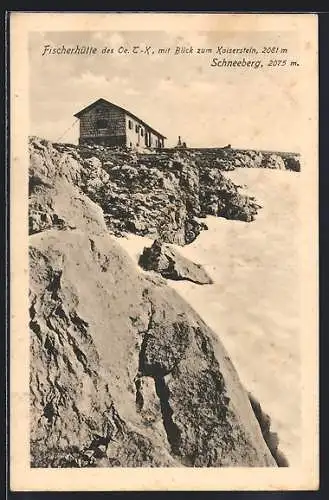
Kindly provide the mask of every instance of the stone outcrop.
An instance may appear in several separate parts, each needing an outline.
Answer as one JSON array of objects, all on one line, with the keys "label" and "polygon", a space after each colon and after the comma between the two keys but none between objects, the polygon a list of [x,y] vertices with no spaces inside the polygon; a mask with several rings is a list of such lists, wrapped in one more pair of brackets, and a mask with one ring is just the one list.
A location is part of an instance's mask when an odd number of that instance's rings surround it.
[{"label": "stone outcrop", "polygon": [[258,151],[248,150],[239,150],[225,147],[223,148],[199,149],[189,150],[188,154],[192,155],[200,168],[214,168],[225,171],[231,171],[237,168],[267,168],[285,170],[283,169],[299,172],[301,168],[300,156],[294,153]]},{"label": "stone outcrop", "polygon": [[285,170],[285,163],[282,157],[278,155],[274,154],[269,154],[266,159],[265,157],[263,160],[264,168],[276,169],[281,170]]},{"label": "stone outcrop", "polygon": [[301,170],[301,165],[300,158],[296,155],[290,155],[284,158],[284,160],[286,169],[289,170],[297,172],[300,172]]},{"label": "stone outcrop", "polygon": [[[109,152],[107,158],[86,157],[75,146],[55,146],[34,137],[31,141],[30,186],[30,288],[29,296],[30,330],[30,447],[32,467],[209,467],[231,466],[252,467],[277,467],[277,462],[271,452],[246,391],[220,340],[183,299],[154,274],[140,273],[119,244],[113,241],[108,229],[121,231],[123,222],[132,222],[131,217],[123,218],[120,212],[125,204],[129,214],[129,191],[134,199],[143,200],[133,210],[145,210],[145,216],[135,221],[141,224],[150,215],[147,231],[168,200],[160,192],[174,197],[172,203],[182,209],[182,219],[176,218],[177,213],[166,214],[175,221],[160,219],[166,239],[171,239],[177,230],[183,244],[189,229],[189,222],[208,198],[197,166],[189,168],[180,161],[171,163],[166,174],[158,167],[136,165],[137,157],[121,151]],[[235,189],[230,185],[219,194],[223,197],[222,209],[235,206],[231,199]],[[167,165],[167,159],[158,157],[156,161]],[[107,206],[107,219],[105,223],[103,212]],[[156,195],[157,212],[152,212],[154,205]]]},{"label": "stone outcrop", "polygon": [[175,248],[168,244],[165,244],[158,240],[155,240],[151,247],[145,247],[144,250],[139,259],[140,266],[145,270],[150,270],[158,272],[165,278],[173,280],[187,280],[199,284],[211,284],[212,280],[203,268],[202,266],[191,261],[180,254]]},{"label": "stone outcrop", "polygon": [[[60,213],[61,197],[66,195],[78,199],[81,192],[103,209],[108,230],[117,237],[129,232],[161,239],[165,242],[181,245],[191,243],[206,226],[198,218],[213,215],[251,222],[257,213],[259,206],[252,198],[240,193],[239,188],[211,163],[207,166],[201,165],[196,156],[186,151],[152,154],[112,150],[98,146],[80,146],[53,144],[38,138],[31,138],[30,143],[30,231],[34,233],[54,226],[58,227],[65,225],[65,215]],[[76,216],[80,217],[78,207]]]},{"label": "stone outcrop", "polygon": [[121,248],[107,235],[88,234],[78,230],[53,230],[31,235],[30,248],[31,409],[31,460],[32,466],[212,466],[276,466],[275,462],[263,438],[246,393],[221,343],[190,307],[172,290],[165,285],[156,284],[139,274]]},{"label": "stone outcrop", "polygon": [[253,198],[241,195],[233,182],[225,178],[219,170],[212,168],[200,171],[201,186],[200,189],[200,204],[203,210],[202,215],[208,214],[233,220],[241,220],[247,222],[253,221],[258,211],[261,206],[255,202]]}]

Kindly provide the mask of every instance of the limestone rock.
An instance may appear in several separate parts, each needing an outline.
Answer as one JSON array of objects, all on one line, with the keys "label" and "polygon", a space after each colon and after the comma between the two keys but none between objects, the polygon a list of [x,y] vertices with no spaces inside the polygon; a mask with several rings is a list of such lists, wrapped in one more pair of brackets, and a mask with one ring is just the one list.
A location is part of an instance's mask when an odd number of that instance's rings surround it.
[{"label": "limestone rock", "polygon": [[71,229],[76,228],[85,229],[90,232],[102,232],[106,231],[106,225],[103,216],[102,209],[80,190],[65,179],[56,179],[52,187],[44,184],[35,186],[29,197],[29,232],[32,234],[52,228],[63,229]]},{"label": "limestone rock", "polygon": [[290,155],[292,156],[288,156],[284,159],[285,163],[285,167],[288,171],[289,170],[297,172],[300,172],[301,168],[301,164],[300,159],[297,155]]},{"label": "limestone rock", "polygon": [[[30,140],[30,231],[34,232],[53,227],[66,227],[65,218],[50,206],[46,198],[54,200],[66,192],[66,206],[69,206],[69,198],[81,198],[82,193],[103,210],[108,230],[117,236],[130,232],[143,236],[158,237],[168,243],[183,245],[193,242],[205,227],[198,219],[207,215],[213,215],[247,221],[252,221],[259,207],[248,197],[240,193],[238,187],[221,173],[220,169],[229,170],[235,168],[231,151],[225,150],[215,153],[194,153],[187,150],[179,150],[149,154],[114,149],[97,146],[78,146],[53,143],[33,136]],[[84,203],[88,203],[84,197]]]},{"label": "limestone rock", "polygon": [[263,166],[266,168],[283,170],[287,167],[285,167],[285,163],[282,157],[276,154],[271,154],[267,156],[266,156],[263,161]]},{"label": "limestone rock", "polygon": [[145,248],[139,260],[139,263],[144,270],[152,270],[160,273],[165,278],[176,280],[187,280],[199,284],[209,284],[213,282],[201,265],[195,263],[184,257],[170,245],[163,243],[156,239],[150,248]]},{"label": "limestone rock", "polygon": [[[128,256],[111,238],[109,231],[121,233],[128,230],[145,234],[155,230],[164,240],[184,244],[193,240],[203,227],[196,219],[199,214],[216,212],[218,216],[246,217],[248,210],[257,211],[257,206],[252,200],[239,194],[237,187],[213,167],[200,170],[189,153],[147,155],[99,147],[53,144],[35,137],[30,140],[30,325],[31,353],[30,376],[31,467],[161,467],[276,466],[246,392],[222,344],[191,307],[158,276],[139,273]],[[201,277],[201,270],[175,256],[178,273]]]},{"label": "limestone rock", "polygon": [[200,202],[204,212],[215,216],[224,217],[228,219],[239,220],[250,222],[254,219],[260,207],[252,198],[239,193],[238,189],[233,182],[223,176],[221,172],[214,168],[200,172],[200,179],[201,183],[200,194]]},{"label": "limestone rock", "polygon": [[252,408],[257,419],[259,423],[263,437],[277,463],[281,467],[288,467],[289,463],[284,455],[279,449],[279,441],[278,434],[271,430],[271,419],[269,415],[264,412],[258,400],[249,392],[249,398]]},{"label": "limestone rock", "polygon": [[164,284],[157,284],[138,273],[130,259],[109,235],[89,234],[85,231],[52,229],[30,236],[30,314],[31,360],[30,386],[31,396],[31,467],[65,467],[196,466],[200,467],[221,466],[276,466],[251,407],[248,396],[225,350],[217,337],[176,293]]}]

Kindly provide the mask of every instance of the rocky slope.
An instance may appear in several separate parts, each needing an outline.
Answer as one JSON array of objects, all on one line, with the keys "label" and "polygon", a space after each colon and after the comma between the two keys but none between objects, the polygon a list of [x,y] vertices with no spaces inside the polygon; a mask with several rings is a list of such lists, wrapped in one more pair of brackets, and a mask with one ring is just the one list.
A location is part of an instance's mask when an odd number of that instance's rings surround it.
[{"label": "rocky slope", "polygon": [[[31,192],[30,219],[30,232],[34,233],[54,226],[61,227],[70,219],[70,223],[74,223],[74,219],[67,218],[67,214],[62,213],[63,196],[77,197],[79,192],[83,192],[103,209],[108,230],[117,236],[127,232],[161,238],[165,242],[182,245],[192,242],[206,226],[199,219],[207,215],[212,215],[246,221],[252,221],[260,208],[253,198],[240,193],[238,187],[223,175],[214,162],[200,166],[200,160],[193,153],[178,151],[144,154],[125,151],[114,151],[108,148],[93,146],[80,147],[71,145],[53,144],[37,138],[30,138],[30,188]],[[42,196],[42,203],[38,202]]]},{"label": "rocky slope", "polygon": [[215,167],[224,171],[231,171],[237,168],[264,168],[284,170],[289,170],[299,172],[301,169],[300,155],[294,153],[274,152],[246,150],[241,150],[223,147],[225,148],[220,148],[187,150],[187,153],[195,158],[196,163],[201,167]]},{"label": "rocky slope", "polygon": [[31,278],[30,305],[31,323],[31,378],[32,466],[39,466],[98,465],[139,466],[275,466],[275,461],[266,445],[244,389],[222,345],[189,306],[164,284],[154,282],[138,274],[124,252],[106,235],[93,235],[77,230],[51,230],[31,236],[30,263]]},{"label": "rocky slope", "polygon": [[[124,187],[125,174],[130,179],[130,166],[113,164],[105,170],[98,159],[82,158],[77,149],[57,146],[32,138],[30,173],[30,319],[31,353],[30,389],[31,393],[31,466],[35,467],[194,466],[200,467],[225,466],[277,466],[277,447],[270,450],[261,427],[262,415],[254,410],[227,353],[218,338],[187,303],[158,276],[138,273],[130,258],[112,238],[108,230],[122,227],[116,222],[106,221],[97,200],[103,207],[111,191],[118,198],[129,199]],[[200,176],[190,172],[181,164],[178,176],[152,166],[150,179],[172,180],[172,185],[162,188],[162,193],[182,193],[182,181],[186,191],[184,198],[184,216],[193,213],[190,206],[203,197],[185,187],[200,183]],[[179,219],[181,243],[186,242],[186,224]],[[176,227],[173,223],[163,230],[170,240]],[[124,152],[110,153],[120,161],[121,154],[126,159]],[[134,175],[140,176],[139,171],[131,177],[132,186],[138,185]],[[115,213],[116,205],[111,197],[111,213]],[[227,199],[222,203],[226,207],[235,205]],[[145,192],[140,206],[146,207]],[[238,189],[230,187],[237,197]]]}]

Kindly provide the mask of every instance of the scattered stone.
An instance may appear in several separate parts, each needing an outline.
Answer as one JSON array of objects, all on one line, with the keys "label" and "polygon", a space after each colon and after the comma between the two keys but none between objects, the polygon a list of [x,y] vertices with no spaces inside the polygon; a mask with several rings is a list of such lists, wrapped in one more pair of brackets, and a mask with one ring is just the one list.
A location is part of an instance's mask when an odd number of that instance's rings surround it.
[{"label": "scattered stone", "polygon": [[160,273],[165,278],[175,280],[185,280],[200,284],[210,284],[213,282],[201,265],[195,263],[184,257],[173,247],[158,240],[155,240],[151,247],[145,247],[139,261],[140,266],[145,270],[152,270]]}]

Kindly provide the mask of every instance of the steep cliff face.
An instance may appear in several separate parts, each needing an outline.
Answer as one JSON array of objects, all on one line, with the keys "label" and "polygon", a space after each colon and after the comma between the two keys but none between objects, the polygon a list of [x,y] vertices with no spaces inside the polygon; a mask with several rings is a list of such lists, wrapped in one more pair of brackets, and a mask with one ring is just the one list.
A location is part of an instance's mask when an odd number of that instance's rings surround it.
[{"label": "steep cliff face", "polygon": [[[30,322],[31,359],[30,380],[31,402],[31,467],[58,467],[203,466],[277,466],[264,438],[248,396],[228,355],[218,338],[183,299],[165,284],[161,277],[138,273],[133,263],[120,245],[114,242],[107,229],[101,208],[87,196],[88,192],[104,201],[102,190],[114,181],[95,159],[82,160],[79,155],[56,150],[50,145],[34,139],[31,144],[30,189]],[[117,184],[124,190],[123,167],[116,170]],[[185,180],[190,185],[194,179],[193,175]]]}]

